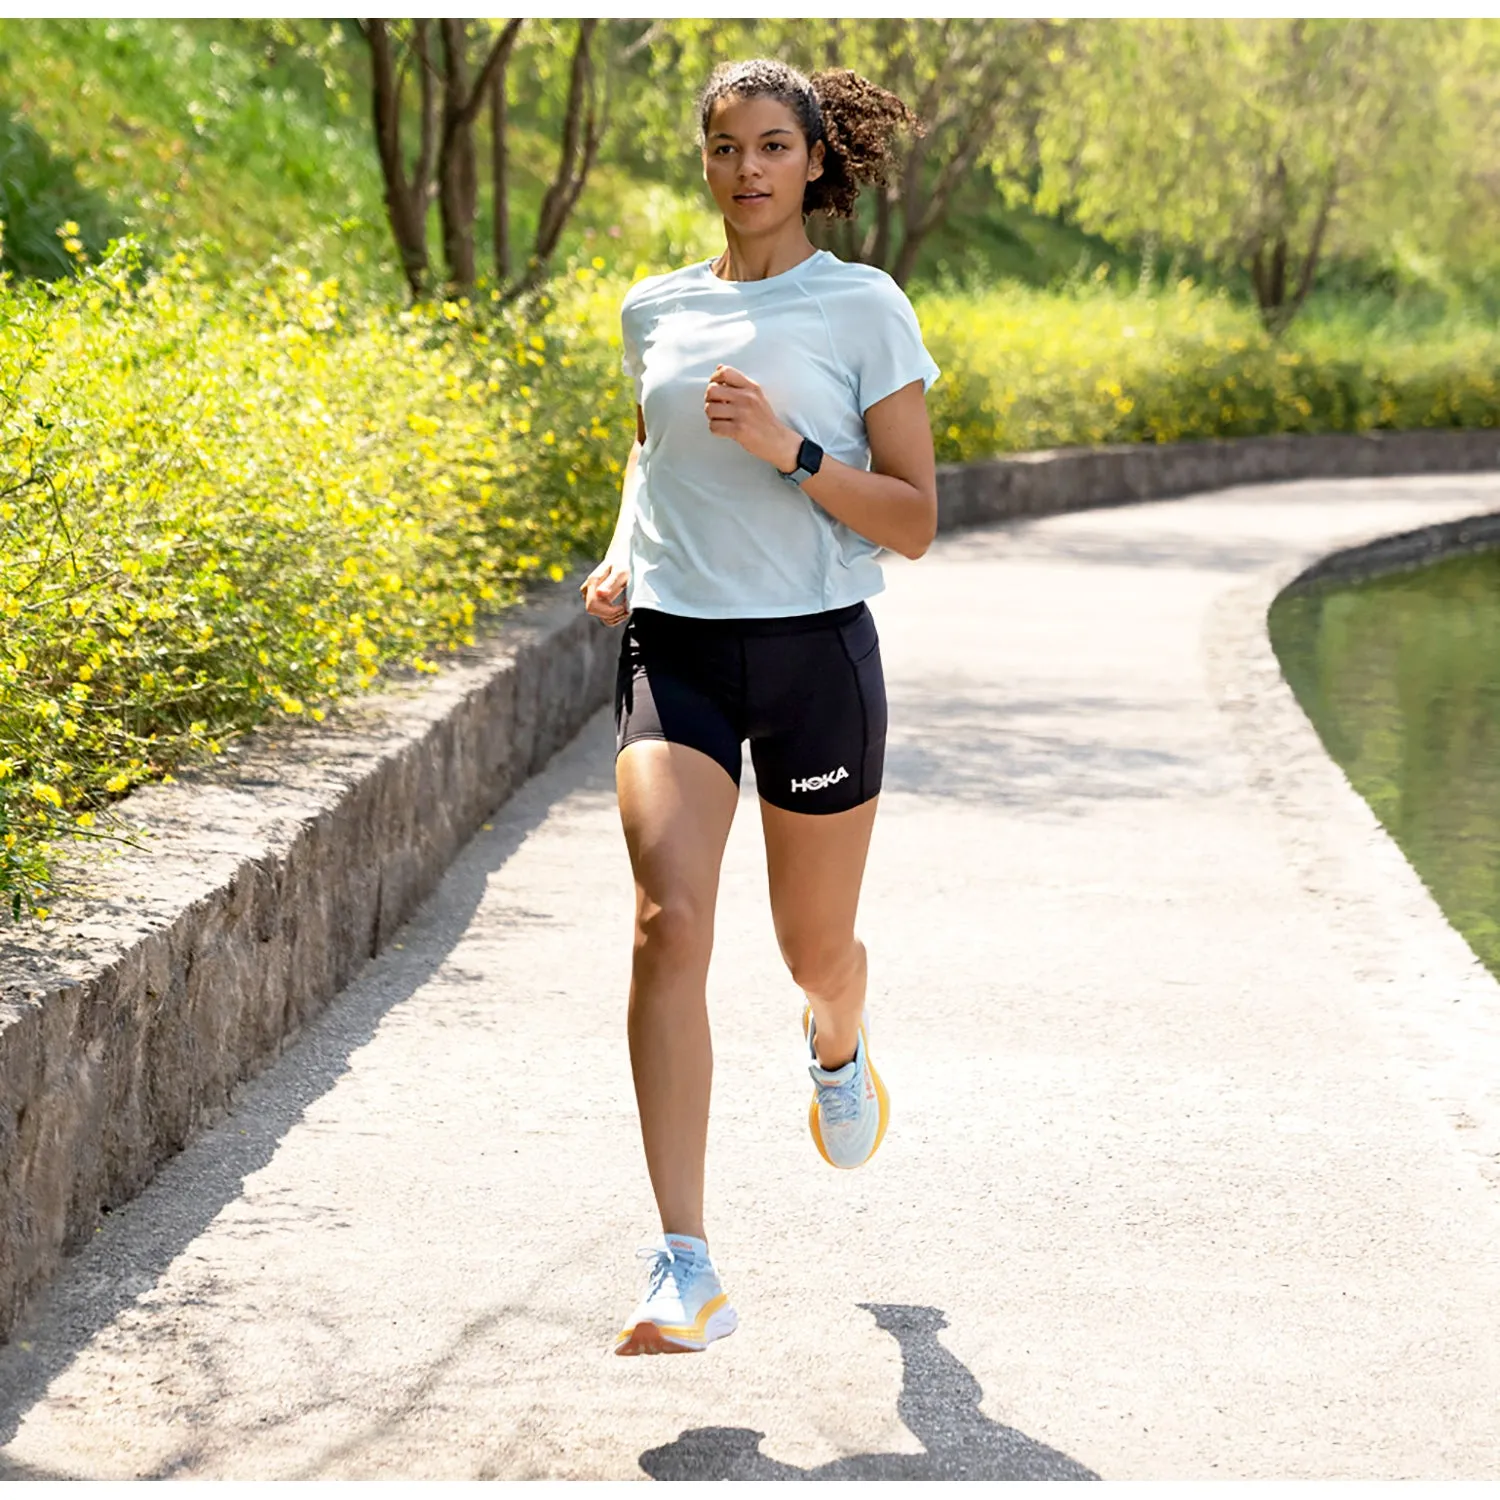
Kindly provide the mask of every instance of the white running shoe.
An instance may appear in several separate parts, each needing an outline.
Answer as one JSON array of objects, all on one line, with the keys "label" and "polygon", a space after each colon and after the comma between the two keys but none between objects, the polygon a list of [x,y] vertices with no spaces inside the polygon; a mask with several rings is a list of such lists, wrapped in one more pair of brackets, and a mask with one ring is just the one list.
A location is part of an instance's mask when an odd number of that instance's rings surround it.
[{"label": "white running shoe", "polygon": [[852,1170],[868,1161],[882,1141],[889,1120],[890,1098],[868,1055],[868,1018],[861,1019],[855,1057],[837,1070],[825,1070],[819,1063],[813,1042],[815,1027],[810,1004],[804,1009],[803,1026],[809,1057],[808,1071],[816,1085],[809,1110],[809,1128],[820,1153],[831,1166]]},{"label": "white running shoe", "polygon": [[703,1241],[692,1237],[669,1235],[653,1246],[642,1248],[637,1255],[650,1261],[647,1292],[616,1341],[615,1354],[624,1355],[701,1352],[712,1342],[735,1331],[737,1316],[720,1284],[718,1273]]}]

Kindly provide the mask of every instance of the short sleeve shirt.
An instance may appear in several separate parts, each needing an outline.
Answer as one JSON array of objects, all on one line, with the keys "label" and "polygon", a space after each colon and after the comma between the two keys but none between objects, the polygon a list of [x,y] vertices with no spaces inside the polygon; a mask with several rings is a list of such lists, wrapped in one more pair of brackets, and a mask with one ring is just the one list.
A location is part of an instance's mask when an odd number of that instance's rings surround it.
[{"label": "short sleeve shirt", "polygon": [[871,467],[864,413],[877,402],[916,379],[928,390],[941,372],[926,348],[911,301],[885,270],[843,260],[821,249],[786,272],[756,281],[727,281],[715,275],[706,261],[636,282],[622,301],[623,366],[644,412],[647,439],[641,453],[630,540],[628,605],[700,618],[775,617],[820,612],[864,600],[884,588],[877,545],[837,520],[769,463],[710,430],[704,408],[705,390],[717,364],[730,365],[759,384],[781,421],[853,467]]}]

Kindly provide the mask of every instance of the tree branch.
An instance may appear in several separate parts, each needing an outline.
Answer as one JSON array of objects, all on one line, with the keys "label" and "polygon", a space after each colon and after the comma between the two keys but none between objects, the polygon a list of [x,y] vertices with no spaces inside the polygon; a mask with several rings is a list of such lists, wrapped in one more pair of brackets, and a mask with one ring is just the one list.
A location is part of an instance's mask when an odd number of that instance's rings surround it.
[{"label": "tree branch", "polygon": [[492,77],[497,68],[505,67],[524,18],[514,18],[507,22],[486,60],[474,85],[472,93],[460,106],[456,119],[458,127],[467,127],[474,122],[483,103]]},{"label": "tree branch", "polygon": [[663,20],[655,20],[641,36],[620,51],[620,61],[628,61],[644,48],[648,47],[666,33],[667,22]]},{"label": "tree branch", "polygon": [[1299,275],[1298,285],[1291,302],[1289,316],[1300,308],[1310,292],[1325,233],[1338,192],[1338,169],[1336,164],[1330,171],[1308,250]]}]

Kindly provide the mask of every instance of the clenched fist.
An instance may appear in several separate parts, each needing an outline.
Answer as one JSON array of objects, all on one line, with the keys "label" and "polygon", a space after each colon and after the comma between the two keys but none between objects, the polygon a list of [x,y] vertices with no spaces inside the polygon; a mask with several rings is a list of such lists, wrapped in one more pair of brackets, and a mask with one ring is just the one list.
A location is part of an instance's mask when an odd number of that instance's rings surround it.
[{"label": "clenched fist", "polygon": [[611,627],[619,625],[630,613],[624,598],[630,577],[628,569],[614,565],[607,560],[598,565],[581,585],[586,611]]},{"label": "clenched fist", "polygon": [[753,456],[775,465],[785,473],[795,469],[801,436],[783,423],[776,414],[760,385],[733,367],[720,364],[710,378],[705,394],[705,412],[713,435],[732,438]]}]

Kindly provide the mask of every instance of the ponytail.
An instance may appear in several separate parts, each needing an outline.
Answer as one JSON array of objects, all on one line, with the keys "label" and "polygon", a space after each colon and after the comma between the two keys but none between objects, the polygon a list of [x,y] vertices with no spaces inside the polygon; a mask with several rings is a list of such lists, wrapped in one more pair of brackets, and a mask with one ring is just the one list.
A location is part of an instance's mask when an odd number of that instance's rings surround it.
[{"label": "ponytail", "polygon": [[853,218],[858,191],[865,184],[886,184],[893,159],[893,143],[898,131],[907,126],[920,136],[926,127],[900,98],[848,69],[829,69],[812,75],[809,82],[821,115],[825,151],[822,175],[807,185],[803,207],[804,214],[821,212],[832,218]]}]

